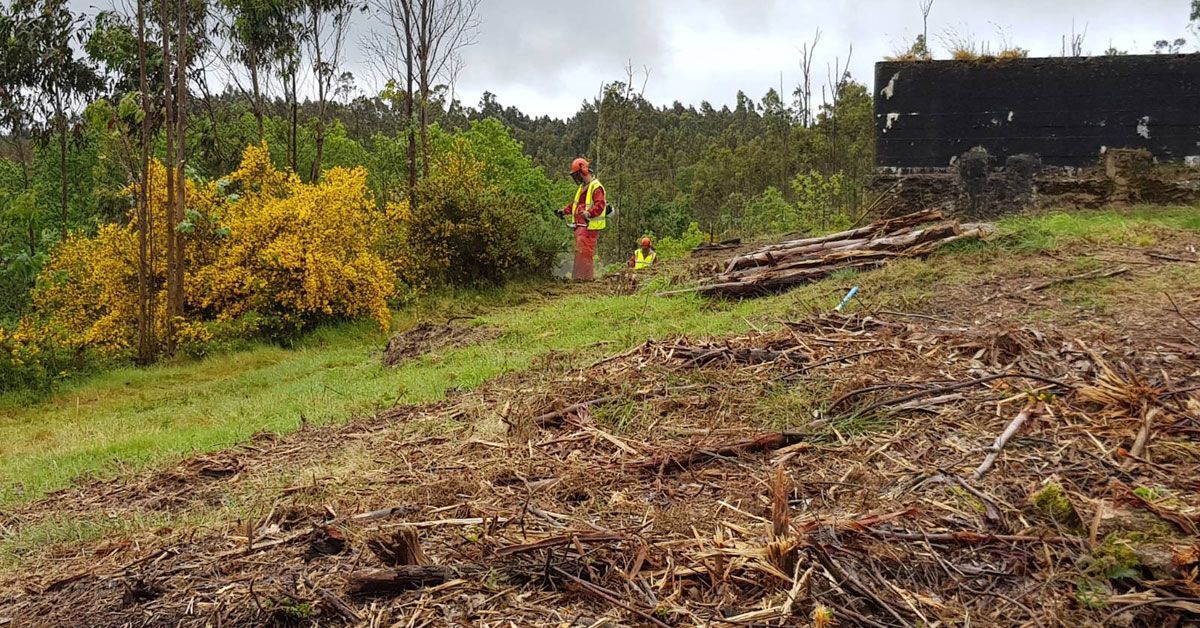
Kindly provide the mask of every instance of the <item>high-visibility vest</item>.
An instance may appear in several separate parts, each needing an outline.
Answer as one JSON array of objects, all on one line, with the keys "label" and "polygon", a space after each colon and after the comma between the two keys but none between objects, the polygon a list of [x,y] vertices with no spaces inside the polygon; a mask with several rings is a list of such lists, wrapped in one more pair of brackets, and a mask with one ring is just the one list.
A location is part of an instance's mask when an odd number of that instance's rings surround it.
[{"label": "high-visibility vest", "polygon": [[656,251],[652,249],[648,255],[644,254],[642,249],[638,248],[635,252],[635,270],[638,270],[646,268],[650,266],[654,263],[656,256]]},{"label": "high-visibility vest", "polygon": [[[592,206],[593,202],[594,193],[596,189],[604,189],[598,179],[594,179],[586,186],[586,199],[584,185],[580,185],[574,198],[574,202],[572,208],[572,212],[578,212],[581,199],[585,199],[585,204],[583,208],[585,211]],[[600,216],[593,218],[587,216],[587,226],[588,230],[603,230],[606,225],[606,216],[604,211]]]}]

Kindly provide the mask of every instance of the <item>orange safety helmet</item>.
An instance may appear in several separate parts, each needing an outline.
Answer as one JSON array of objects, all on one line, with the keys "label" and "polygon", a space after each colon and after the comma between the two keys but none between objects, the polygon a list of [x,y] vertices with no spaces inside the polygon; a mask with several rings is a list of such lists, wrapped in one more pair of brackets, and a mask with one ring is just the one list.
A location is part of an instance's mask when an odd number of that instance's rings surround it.
[{"label": "orange safety helmet", "polygon": [[570,174],[578,174],[585,176],[590,173],[588,161],[585,158],[579,157],[572,162]]},{"label": "orange safety helmet", "polygon": [[641,247],[650,247],[651,245],[651,238],[649,237],[643,237],[640,242]]}]

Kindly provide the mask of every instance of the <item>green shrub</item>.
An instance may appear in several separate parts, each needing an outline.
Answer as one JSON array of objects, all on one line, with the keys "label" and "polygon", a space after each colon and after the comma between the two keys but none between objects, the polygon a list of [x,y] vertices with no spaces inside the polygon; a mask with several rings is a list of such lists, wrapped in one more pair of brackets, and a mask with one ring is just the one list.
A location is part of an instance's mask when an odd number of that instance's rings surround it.
[{"label": "green shrub", "polygon": [[773,187],[768,187],[763,193],[749,200],[744,206],[741,229],[742,233],[748,236],[784,233],[797,230],[802,228],[800,213],[796,206],[787,202],[780,191]]},{"label": "green shrub", "polygon": [[847,208],[841,206],[840,201],[845,195],[847,184],[845,176],[840,172],[828,176],[814,171],[800,174],[793,178],[791,184],[793,193],[800,216],[800,227],[813,232],[826,232],[843,230],[849,227],[852,220]]},{"label": "green shrub", "polygon": [[548,272],[561,248],[552,234],[548,218],[538,217],[539,212],[523,206],[520,195],[504,193],[503,188],[487,179],[485,164],[476,157],[467,138],[455,137],[446,140],[432,159],[430,176],[419,183],[413,203],[399,212],[408,259],[400,266],[408,271],[404,281],[420,290],[440,284],[462,285],[497,284],[511,277]]},{"label": "green shrub", "polygon": [[696,222],[692,222],[680,237],[665,237],[656,241],[654,246],[658,260],[680,259],[687,256],[693,250],[704,242],[705,236]]}]

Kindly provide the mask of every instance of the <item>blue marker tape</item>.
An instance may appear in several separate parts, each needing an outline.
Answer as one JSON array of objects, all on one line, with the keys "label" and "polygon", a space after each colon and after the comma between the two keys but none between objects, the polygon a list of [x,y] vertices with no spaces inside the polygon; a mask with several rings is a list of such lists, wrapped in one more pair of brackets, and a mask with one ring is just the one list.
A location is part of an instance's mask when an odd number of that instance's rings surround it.
[{"label": "blue marker tape", "polygon": [[841,301],[835,308],[834,311],[841,312],[846,305],[856,296],[859,291],[859,286],[853,286],[850,290]]}]

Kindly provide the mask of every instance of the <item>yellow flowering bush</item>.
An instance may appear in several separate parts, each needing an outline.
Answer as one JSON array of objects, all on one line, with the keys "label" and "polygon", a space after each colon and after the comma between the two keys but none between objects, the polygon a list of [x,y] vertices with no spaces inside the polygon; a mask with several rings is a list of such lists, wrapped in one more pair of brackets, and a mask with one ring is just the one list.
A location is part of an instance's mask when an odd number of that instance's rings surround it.
[{"label": "yellow flowering bush", "polygon": [[[240,168],[223,181],[203,184],[188,180],[185,219],[181,224],[167,225],[166,169],[152,161],[149,181],[150,209],[154,225],[150,239],[151,261],[149,268],[156,337],[161,344],[166,334],[166,273],[167,227],[173,228],[185,246],[184,317],[175,322],[176,343],[186,351],[201,351],[216,335],[241,336],[264,332],[291,332],[326,318],[370,317],[386,328],[390,321],[387,299],[394,293],[394,272],[377,252],[382,224],[367,195],[365,169],[330,169],[319,184],[304,184],[296,177],[273,168],[265,145],[247,148]],[[94,236],[74,234],[58,247],[40,275],[32,295],[33,311],[15,331],[4,331],[0,339],[0,389],[7,380],[40,376],[29,367],[48,346],[77,356],[86,352],[105,358],[129,355],[137,340],[139,245],[134,209],[125,223],[103,225]],[[126,190],[132,200],[136,188]],[[237,193],[224,193],[231,186]]]},{"label": "yellow flowering bush", "polygon": [[223,223],[229,230],[228,242],[213,263],[197,270],[194,277],[198,305],[223,322],[252,313],[274,317],[280,324],[297,327],[325,317],[371,317],[386,329],[391,319],[387,302],[394,289],[393,273],[375,250],[381,234],[366,188],[367,171],[362,168],[329,170],[317,185],[303,184],[293,175],[282,174],[272,166],[265,145],[247,148],[241,168],[230,175],[230,183],[244,191],[229,207]]},{"label": "yellow flowering bush", "polygon": [[79,365],[78,357],[61,343],[27,324],[19,324],[15,329],[9,330],[0,325],[0,390],[23,388],[35,389],[44,387],[60,375],[65,375],[67,370],[75,370]]},{"label": "yellow flowering bush", "polygon": [[[71,348],[97,351],[104,358],[126,353],[135,344],[138,306],[138,239],[135,210],[131,208],[127,223],[102,225],[94,236],[72,235],[56,249],[40,275],[31,296],[34,310],[31,320],[38,327],[53,331]],[[221,241],[216,221],[220,211],[214,185],[199,185],[189,179],[186,183],[188,209],[184,224],[174,226],[185,247],[185,268],[193,268],[214,258]],[[164,287],[166,283],[167,215],[166,170],[158,161],[150,163],[149,188],[150,213],[155,226],[150,235],[149,284],[154,291],[155,335],[161,339],[166,335],[166,304]],[[188,318],[176,323],[177,340],[184,346],[206,342],[210,336],[199,321]],[[132,186],[125,191],[132,199],[138,189]],[[191,301],[185,290],[185,305]]]}]

